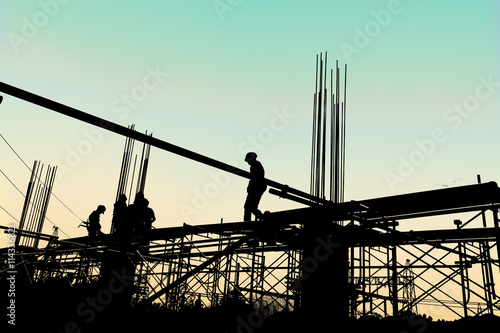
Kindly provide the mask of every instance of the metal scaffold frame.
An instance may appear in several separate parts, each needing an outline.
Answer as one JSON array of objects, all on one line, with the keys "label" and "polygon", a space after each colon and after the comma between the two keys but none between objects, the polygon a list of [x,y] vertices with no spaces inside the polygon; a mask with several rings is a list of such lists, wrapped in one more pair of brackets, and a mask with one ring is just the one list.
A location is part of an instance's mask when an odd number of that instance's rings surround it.
[{"label": "metal scaffold frame", "polygon": [[[205,307],[218,307],[230,302],[253,304],[259,308],[265,307],[269,313],[284,310],[292,311],[296,305],[297,292],[288,287],[299,274],[300,252],[282,243],[269,244],[259,239],[261,225],[254,223],[230,223],[197,227],[186,225],[180,227],[151,230],[149,235],[136,237],[133,241],[136,246],[125,255],[135,266],[134,290],[132,300],[134,304],[155,303],[175,311],[191,307],[198,295]],[[26,249],[26,253],[17,254],[31,257],[28,263],[34,267],[32,283],[40,283],[54,278],[63,280],[72,285],[94,283],[103,278],[103,263],[107,253],[119,253],[116,238],[111,235],[107,235],[93,244],[88,243],[87,237],[73,239],[62,241],[55,240],[53,245],[44,249]],[[288,233],[294,232],[295,228],[285,228],[281,231],[286,238]],[[234,230],[235,225],[244,224],[244,229]],[[235,248],[225,252],[231,245]]]},{"label": "metal scaffold frame", "polygon": [[[418,313],[418,306],[440,306],[446,310],[448,316],[463,317],[498,313],[500,302],[495,286],[495,273],[500,270],[498,241],[499,237],[498,203],[491,202],[484,205],[455,208],[451,212],[466,212],[468,220],[463,223],[459,220],[450,220],[445,213],[437,211],[427,216],[442,215],[439,222],[434,222],[436,229],[423,231],[397,231],[396,226],[400,224],[397,220],[385,221],[378,241],[372,240],[362,242],[350,249],[350,281],[356,288],[358,297],[351,298],[350,307],[350,317],[358,317],[370,315],[395,316],[407,313]],[[404,215],[413,226],[412,218],[420,217],[425,214]],[[457,228],[450,228],[453,222]],[[491,218],[487,219],[488,211]],[[390,222],[393,227],[387,227]],[[407,262],[401,263],[401,258]]]},{"label": "metal scaffold frame", "polygon": [[[418,313],[418,307],[439,306],[454,316],[461,317],[495,313],[500,303],[496,286],[497,273],[500,269],[498,255],[499,222],[498,218],[499,198],[486,204],[477,205],[486,198],[495,198],[499,190],[494,182],[457,188],[411,194],[431,203],[436,195],[447,194],[453,196],[468,193],[472,194],[470,205],[455,207],[445,204],[442,210],[425,212],[424,208],[410,214],[402,213],[399,206],[395,206],[396,211],[391,211],[386,204],[399,201],[400,197],[391,197],[339,204],[330,207],[310,208],[274,213],[265,222],[239,222],[155,229],[134,237],[125,255],[135,268],[135,279],[132,299],[134,304],[154,304],[176,311],[193,307],[198,297],[204,306],[211,308],[233,303],[251,304],[256,308],[265,308],[270,312],[283,310],[292,311],[301,305],[302,289],[294,287],[304,274],[305,264],[302,241],[304,233],[303,225],[315,225],[318,215],[331,221],[335,231],[349,248],[348,284],[352,290],[349,300],[349,315],[355,318],[368,315],[397,316],[407,313]],[[90,243],[87,237],[63,240],[53,237],[45,249],[26,248],[17,255],[26,259],[22,264],[31,266],[33,284],[54,278],[63,279],[72,285],[97,282],[103,275],[103,264],[107,253],[123,253],[115,234],[103,236],[94,243]],[[420,231],[403,231],[401,226],[404,222],[414,226],[413,218],[425,216],[438,218],[450,227],[453,221],[455,227]],[[367,207],[377,203],[388,211],[388,217],[377,214]],[[466,213],[469,218],[463,222],[449,219],[449,213]],[[345,226],[339,226],[335,221],[344,221]],[[478,193],[484,193],[483,197],[476,200]]]}]

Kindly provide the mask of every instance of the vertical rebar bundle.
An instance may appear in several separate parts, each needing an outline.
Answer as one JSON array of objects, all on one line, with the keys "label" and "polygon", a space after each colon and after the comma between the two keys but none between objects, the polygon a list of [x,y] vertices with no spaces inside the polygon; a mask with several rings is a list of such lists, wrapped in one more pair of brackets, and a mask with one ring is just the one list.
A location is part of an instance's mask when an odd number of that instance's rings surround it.
[{"label": "vertical rebar bundle", "polygon": [[[146,179],[149,162],[150,150],[151,146],[149,145],[144,144],[143,146],[142,153],[139,170],[138,175],[138,180],[136,189],[136,193],[139,192],[144,192],[145,188]],[[152,136],[152,133],[149,135]]]},{"label": "vertical rebar bundle", "polygon": [[[120,195],[127,194],[127,188],[128,190],[128,198],[131,200],[137,161],[137,155],[134,156],[134,148],[135,140],[129,137],[127,137],[125,141],[125,145],[122,160],[115,202],[119,199]],[[141,158],[139,162],[139,167],[136,186],[134,194],[140,192],[144,193],[149,162],[150,151],[151,145],[143,143]],[[133,124],[127,128],[135,131],[135,125]],[[111,229],[111,233],[115,233],[115,227],[112,223]],[[130,176],[130,171],[133,174]],[[148,135],[152,137],[152,134]],[[131,164],[133,159],[133,165]]]},{"label": "vertical rebar bundle", "polygon": [[[125,145],[122,160],[118,184],[118,187],[115,201],[118,201],[120,195],[126,193],[127,187],[128,178],[133,152],[135,140],[129,137],[127,137],[125,141]],[[128,127],[129,129],[134,130],[135,126],[134,124]]]},{"label": "vertical rebar bundle", "polygon": [[[345,174],[345,134],[346,100],[347,66],[345,64],[344,75],[344,82],[343,93],[341,90],[341,81],[339,65],[337,60],[335,71],[331,68],[330,75],[330,94],[327,88],[327,53],[325,52],[324,59],[322,53],[316,56],[316,76],[313,111],[312,147],[311,164],[311,173],[310,194],[324,199],[329,189],[329,199],[335,203],[343,202],[344,196]],[[330,109],[328,112],[328,97],[330,97]]]},{"label": "vertical rebar bundle", "polygon": [[[35,233],[41,233],[45,219],[48,206],[57,169],[57,167],[52,167],[48,166],[46,173],[45,180],[42,182],[41,178],[43,173],[43,166],[39,161],[35,161],[33,166],[31,175],[26,194],[20,221],[19,229]],[[35,237],[26,237],[18,235],[16,239],[16,246],[21,245],[38,248],[39,238]]]}]

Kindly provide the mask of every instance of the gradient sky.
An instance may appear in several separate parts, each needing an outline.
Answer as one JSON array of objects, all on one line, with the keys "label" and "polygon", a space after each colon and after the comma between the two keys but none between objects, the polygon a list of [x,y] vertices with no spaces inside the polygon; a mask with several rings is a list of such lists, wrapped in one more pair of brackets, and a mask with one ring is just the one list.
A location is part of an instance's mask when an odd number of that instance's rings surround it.
[{"label": "gradient sky", "polygon": [[[309,190],[310,146],[316,53],[328,51],[330,65],[338,58],[340,65],[348,63],[346,174],[346,201],[476,183],[478,173],[484,181],[500,181],[497,145],[500,139],[499,1],[283,1],[67,1],[45,0],[32,2],[7,0],[0,3],[1,81],[124,125],[136,124],[136,130],[153,132],[155,137],[245,169],[244,150],[252,146],[252,137],[262,138],[254,148],[266,169],[266,177],[305,191]],[[34,160],[60,167],[53,191],[78,217],[52,198],[47,216],[69,237],[86,235],[85,230],[77,227],[100,203],[110,208],[102,219],[103,231],[109,231],[124,142],[124,138],[5,95],[0,108],[0,132],[30,167]],[[156,227],[212,223],[241,220],[247,180],[230,175],[222,176],[218,171],[153,147],[145,194],[157,216]],[[4,176],[0,175],[0,225],[16,222],[5,211],[19,219],[24,198]],[[0,144],[0,168],[24,193],[31,173],[1,139]],[[265,194],[260,208],[275,211],[302,206]],[[145,95],[127,105],[126,97],[145,83],[150,83]],[[265,137],[278,114],[290,115],[279,130]],[[91,142],[91,149],[75,158],[71,153]],[[51,233],[51,223],[45,222],[44,232]],[[156,72],[156,81],[151,80],[151,72]],[[220,185],[213,191],[216,177]]]}]

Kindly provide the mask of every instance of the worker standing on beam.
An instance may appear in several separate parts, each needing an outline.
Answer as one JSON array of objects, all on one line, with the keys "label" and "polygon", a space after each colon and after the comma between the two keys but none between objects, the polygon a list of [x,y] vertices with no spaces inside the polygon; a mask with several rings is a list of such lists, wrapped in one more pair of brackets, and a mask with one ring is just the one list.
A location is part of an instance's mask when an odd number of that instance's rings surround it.
[{"label": "worker standing on beam", "polygon": [[263,167],[261,163],[257,159],[257,154],[254,152],[250,152],[245,155],[245,160],[250,166],[250,180],[247,189],[247,197],[244,206],[244,221],[251,221],[251,214],[255,214],[256,220],[261,220],[263,214],[258,208],[259,203],[263,194],[266,190],[267,186],[265,182],[265,172]]}]

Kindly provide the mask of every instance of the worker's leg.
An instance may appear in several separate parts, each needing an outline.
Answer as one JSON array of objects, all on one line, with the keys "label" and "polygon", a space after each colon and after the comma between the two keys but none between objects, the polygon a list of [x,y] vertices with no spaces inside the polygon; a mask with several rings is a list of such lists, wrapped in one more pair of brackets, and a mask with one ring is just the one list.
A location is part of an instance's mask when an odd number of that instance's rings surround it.
[{"label": "worker's leg", "polygon": [[255,193],[248,193],[247,196],[244,206],[244,221],[251,221],[251,214],[253,213],[255,214],[256,209],[257,211],[258,202],[261,198],[256,197]]},{"label": "worker's leg", "polygon": [[258,208],[261,198],[263,194],[264,193],[256,193],[254,197],[254,208],[252,212],[256,217],[256,220],[262,220],[263,215],[261,211]]},{"label": "worker's leg", "polygon": [[248,193],[244,208],[245,208],[245,212],[244,221],[250,221],[251,219],[251,214],[253,214],[256,216],[256,220],[260,220],[261,219],[263,214],[262,213],[258,208],[258,206],[262,196],[262,193]]},{"label": "worker's leg", "polygon": [[263,215],[261,211],[260,210],[256,208],[257,209],[255,209],[251,212],[255,215],[256,219],[257,220],[261,220]]},{"label": "worker's leg", "polygon": [[247,222],[251,221],[251,211],[247,209],[245,209],[244,212],[244,216],[243,220]]}]

